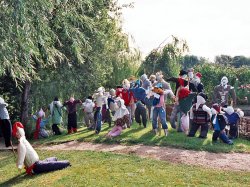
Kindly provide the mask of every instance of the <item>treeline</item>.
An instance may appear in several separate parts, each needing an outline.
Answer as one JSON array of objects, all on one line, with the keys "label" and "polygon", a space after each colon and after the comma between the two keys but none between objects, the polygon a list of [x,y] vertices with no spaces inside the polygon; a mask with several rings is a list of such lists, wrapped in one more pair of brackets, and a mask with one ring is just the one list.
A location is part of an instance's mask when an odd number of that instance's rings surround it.
[{"label": "treeline", "polygon": [[173,76],[178,77],[178,74],[181,68],[182,69],[194,68],[196,72],[199,72],[203,75],[201,80],[205,86],[205,90],[211,100],[213,92],[215,86],[219,84],[222,77],[227,76],[231,85],[234,86],[236,91],[238,104],[249,104],[250,96],[250,90],[240,85],[245,85],[250,84],[250,58],[242,56],[238,56],[232,57],[225,55],[216,56],[214,62],[212,62],[207,59],[203,57],[199,57],[194,55],[183,55],[188,51],[188,47],[185,41],[172,37],[172,41],[163,46],[151,51],[151,52],[144,60],[139,68],[138,73],[139,74],[145,73],[149,75],[154,74],[159,71],[163,72],[165,78],[171,77]]}]

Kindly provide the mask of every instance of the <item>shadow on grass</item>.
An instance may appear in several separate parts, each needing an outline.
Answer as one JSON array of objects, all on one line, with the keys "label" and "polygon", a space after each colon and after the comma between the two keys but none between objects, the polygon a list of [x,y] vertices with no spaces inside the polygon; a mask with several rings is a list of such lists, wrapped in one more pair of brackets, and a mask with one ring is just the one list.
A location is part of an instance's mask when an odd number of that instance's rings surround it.
[{"label": "shadow on grass", "polygon": [[129,128],[126,130],[127,131],[121,134],[121,137],[125,137],[133,133],[135,133],[140,131],[144,128],[139,127],[135,128],[134,126]]},{"label": "shadow on grass", "polygon": [[27,180],[27,179],[31,177],[29,176],[28,176],[24,173],[22,173],[14,177],[9,179],[6,181],[0,184],[1,186],[8,187],[14,186],[14,185],[22,182],[23,180]]}]

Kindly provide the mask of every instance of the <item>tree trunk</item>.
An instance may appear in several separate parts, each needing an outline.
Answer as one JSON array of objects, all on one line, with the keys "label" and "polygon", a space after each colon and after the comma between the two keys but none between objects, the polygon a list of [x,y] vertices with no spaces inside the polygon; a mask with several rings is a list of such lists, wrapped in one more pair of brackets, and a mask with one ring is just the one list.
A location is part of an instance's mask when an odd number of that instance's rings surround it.
[{"label": "tree trunk", "polygon": [[29,117],[29,100],[30,94],[31,82],[29,81],[25,81],[23,89],[21,104],[21,122],[25,125],[27,124]]}]

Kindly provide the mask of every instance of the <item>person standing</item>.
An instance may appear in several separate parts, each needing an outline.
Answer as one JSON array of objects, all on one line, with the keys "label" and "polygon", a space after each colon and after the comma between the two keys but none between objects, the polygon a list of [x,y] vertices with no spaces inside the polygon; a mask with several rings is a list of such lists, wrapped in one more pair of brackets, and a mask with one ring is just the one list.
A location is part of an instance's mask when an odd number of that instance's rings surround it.
[{"label": "person standing", "polygon": [[153,103],[154,108],[153,111],[153,118],[152,122],[153,130],[157,135],[158,131],[158,125],[157,121],[159,116],[159,118],[161,123],[164,130],[165,136],[169,135],[168,134],[168,128],[166,120],[165,102],[165,95],[167,98],[168,94],[172,99],[175,99],[175,97],[171,89],[172,88],[167,89],[164,91],[161,84],[160,83],[154,87],[152,91],[153,91],[153,98],[154,96]]},{"label": "person standing", "polygon": [[230,105],[229,100],[229,96],[230,94],[233,101],[233,106],[237,105],[236,104],[236,95],[234,87],[228,84],[228,78],[225,76],[223,76],[221,80],[221,81],[220,85],[218,85],[214,88],[213,99],[213,103],[217,103],[221,105],[219,106],[226,107],[229,105]]},{"label": "person standing", "polygon": [[52,130],[55,135],[61,135],[60,128],[59,130],[58,124],[59,126],[62,122],[62,106],[63,106],[59,100],[58,97],[55,97],[53,102],[51,103],[49,107],[50,107],[51,114],[52,118]]},{"label": "person standing", "polygon": [[6,107],[9,105],[6,103],[5,103],[4,99],[0,97],[0,123],[1,131],[5,141],[5,146],[7,147],[11,146],[12,142],[11,144],[11,136],[12,128],[10,120],[8,111]]},{"label": "person standing", "polygon": [[[177,99],[177,100],[174,105],[170,118],[170,123],[172,128],[176,129],[176,122],[175,120],[178,115],[178,117],[180,119],[183,114],[181,111],[178,100],[178,93],[181,88],[188,86],[190,91],[195,92],[197,92],[197,90],[194,85],[193,83],[188,83],[190,82],[186,80],[187,76],[188,73],[186,71],[182,70],[180,70],[179,77],[172,77],[165,80],[173,82],[176,84],[175,91],[176,92],[174,92]],[[177,132],[181,132],[183,131],[181,127],[180,120],[179,121],[178,119],[179,123],[177,128]]]},{"label": "person standing", "polygon": [[80,100],[75,100],[74,97],[70,97],[70,99],[69,100],[64,102],[63,106],[67,106],[68,116],[68,134],[71,134],[73,132],[77,132],[77,112],[76,114],[77,108],[77,104],[82,104],[82,101]]}]

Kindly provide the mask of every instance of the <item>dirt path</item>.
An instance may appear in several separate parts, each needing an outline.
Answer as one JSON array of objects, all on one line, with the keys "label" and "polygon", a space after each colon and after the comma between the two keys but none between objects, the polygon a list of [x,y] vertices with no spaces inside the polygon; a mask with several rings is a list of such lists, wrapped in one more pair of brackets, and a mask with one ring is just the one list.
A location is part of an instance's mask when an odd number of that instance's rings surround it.
[{"label": "dirt path", "polygon": [[85,150],[105,152],[112,152],[122,154],[133,154],[145,158],[154,158],[152,159],[167,161],[175,163],[183,163],[189,165],[195,165],[217,169],[225,170],[246,171],[250,172],[250,154],[238,153],[211,153],[203,151],[199,151],[185,150],[166,147],[152,146],[139,145],[129,146],[114,144],[110,145],[106,144],[97,144],[82,142],[80,143],[76,141],[72,141],[67,143],[45,147],[41,147],[38,149],[55,150]]}]

